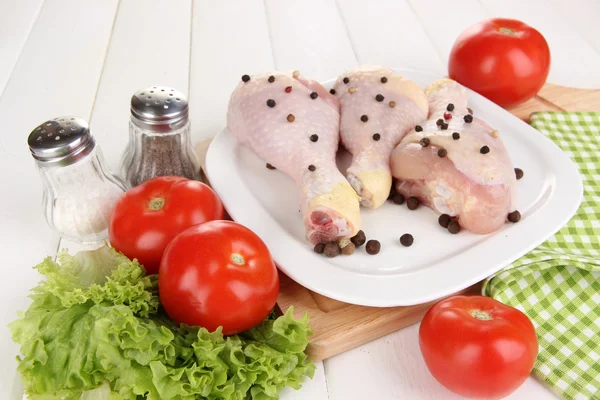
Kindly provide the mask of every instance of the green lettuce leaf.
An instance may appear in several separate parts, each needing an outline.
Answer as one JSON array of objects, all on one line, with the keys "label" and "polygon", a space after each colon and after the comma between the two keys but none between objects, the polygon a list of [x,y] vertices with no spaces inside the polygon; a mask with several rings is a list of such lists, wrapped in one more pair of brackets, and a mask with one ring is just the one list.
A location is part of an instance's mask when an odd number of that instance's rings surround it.
[{"label": "green lettuce leaf", "polygon": [[269,400],[279,398],[278,394],[286,385],[299,390],[305,376],[313,377],[314,367],[304,352],[311,331],[307,316],[299,320],[294,319],[291,309],[282,317],[269,317],[255,328],[236,336],[224,337],[220,330],[209,332],[203,328],[175,325],[160,308],[156,276],[147,276],[142,266],[107,247],[92,252],[86,252],[71,256],[64,252],[59,255],[60,264],[48,258],[36,267],[47,278],[32,290],[32,306],[10,325],[14,341],[21,346],[18,368],[30,399],[139,399],[196,399]]}]

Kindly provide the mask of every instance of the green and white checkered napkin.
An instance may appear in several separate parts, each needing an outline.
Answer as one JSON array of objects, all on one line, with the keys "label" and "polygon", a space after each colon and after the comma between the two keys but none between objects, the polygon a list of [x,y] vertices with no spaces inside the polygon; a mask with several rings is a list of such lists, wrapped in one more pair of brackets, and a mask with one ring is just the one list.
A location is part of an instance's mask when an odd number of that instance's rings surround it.
[{"label": "green and white checkered napkin", "polygon": [[546,242],[485,282],[484,289],[487,295],[519,309],[528,315],[536,327],[540,349],[533,372],[567,399],[600,399],[600,113],[568,113],[540,112],[533,115],[531,121],[532,126],[551,139],[568,154],[578,167],[584,183],[584,200],[576,214],[567,225]]}]

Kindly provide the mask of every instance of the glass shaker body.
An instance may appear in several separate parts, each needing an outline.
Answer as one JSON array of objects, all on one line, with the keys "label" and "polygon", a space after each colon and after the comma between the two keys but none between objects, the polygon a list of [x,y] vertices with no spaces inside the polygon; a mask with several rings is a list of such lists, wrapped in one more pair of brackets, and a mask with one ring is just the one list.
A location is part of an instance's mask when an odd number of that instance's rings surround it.
[{"label": "glass shaker body", "polygon": [[121,173],[127,183],[132,187],[158,176],[180,176],[196,180],[200,180],[200,167],[192,147],[187,98],[180,92],[170,87],[153,86],[136,92],[131,98],[131,117],[129,125],[129,142],[121,161]]},{"label": "glass shaker body", "polygon": [[179,128],[171,129],[165,132],[159,132],[149,129],[144,129],[132,121],[129,122],[130,139],[128,147],[123,157],[122,173],[127,183],[133,187],[157,176],[180,176],[195,180],[200,180],[200,168],[196,157],[192,150],[190,128],[189,121]]},{"label": "glass shaker body", "polygon": [[130,123],[129,136],[126,148],[122,155],[121,160],[119,166],[119,176],[127,183],[127,172],[131,165],[132,160],[135,153],[135,147],[134,143],[133,132],[131,128],[131,121]]},{"label": "glass shaker body", "polygon": [[[30,136],[30,147],[36,161],[36,165],[44,187],[43,194],[43,211],[50,227],[64,237],[83,243],[91,243],[103,241],[108,237],[108,226],[111,213],[116,203],[126,190],[126,185],[106,168],[100,149],[96,145],[86,125],[84,130],[79,128],[86,122],[79,119],[72,119],[69,127],[46,128],[46,132],[35,138],[35,144],[41,144],[45,141],[54,141],[57,146],[61,141],[67,147],[75,142],[74,148],[65,150],[55,147],[52,151],[63,151],[54,158],[39,159],[39,151],[31,146],[32,136],[42,133],[36,129]],[[41,142],[38,137],[44,138]]]}]

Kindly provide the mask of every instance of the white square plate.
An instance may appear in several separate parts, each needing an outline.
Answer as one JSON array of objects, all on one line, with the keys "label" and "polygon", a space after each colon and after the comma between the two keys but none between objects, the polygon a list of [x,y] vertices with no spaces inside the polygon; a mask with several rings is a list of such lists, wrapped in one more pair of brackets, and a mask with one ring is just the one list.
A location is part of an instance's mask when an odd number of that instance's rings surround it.
[{"label": "white square plate", "polygon": [[[461,290],[491,275],[545,241],[569,220],[576,211],[582,199],[583,187],[578,171],[567,155],[550,140],[510,113],[474,92],[469,91],[469,103],[475,114],[499,130],[514,166],[524,169],[525,177],[518,182],[519,195],[518,206],[523,218],[516,224],[506,224],[501,230],[489,235],[477,235],[464,231],[457,235],[451,235],[437,223],[437,214],[423,206],[416,211],[388,202],[376,210],[362,210],[363,229],[368,239],[378,239],[382,244],[381,252],[374,256],[368,255],[362,246],[351,256],[340,256],[332,259],[316,254],[306,240],[294,182],[279,171],[266,169],[264,161],[248,148],[238,145],[226,128],[215,137],[207,153],[207,175],[232,218],[256,232],[266,243],[280,269],[287,275],[309,289],[340,301],[369,306],[402,306],[427,302]],[[423,86],[442,77],[411,70],[397,69],[396,71]],[[399,245],[399,236],[411,232],[415,241],[409,249]],[[338,163],[342,172],[348,161],[348,154],[339,154]],[[334,82],[330,81],[325,84],[328,89]]]}]

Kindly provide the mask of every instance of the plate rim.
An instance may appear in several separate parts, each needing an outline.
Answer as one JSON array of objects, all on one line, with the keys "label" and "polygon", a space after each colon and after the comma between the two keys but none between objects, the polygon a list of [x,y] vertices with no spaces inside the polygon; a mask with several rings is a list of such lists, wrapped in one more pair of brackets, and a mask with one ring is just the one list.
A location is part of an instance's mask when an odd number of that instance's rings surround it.
[{"label": "plate rim", "polygon": [[[525,138],[527,142],[535,141],[539,153],[543,158],[552,160],[550,173],[553,179],[550,196],[540,211],[524,218],[521,222],[510,227],[511,233],[520,238],[534,235],[535,239],[523,245],[513,238],[508,244],[512,250],[502,259],[479,271],[464,267],[458,270],[463,276],[450,282],[435,282],[435,268],[427,268],[399,276],[389,275],[369,275],[354,271],[342,270],[327,263],[328,259],[316,254],[309,248],[290,250],[298,247],[297,242],[286,230],[278,227],[278,223],[252,193],[235,171],[234,153],[223,157],[227,151],[234,151],[237,144],[225,126],[212,141],[206,154],[206,173],[212,186],[220,197],[232,219],[252,229],[267,245],[278,267],[289,277],[308,289],[334,299],[352,304],[377,307],[409,306],[435,300],[459,291],[497,272],[544,242],[568,222],[576,212],[583,199],[583,183],[575,163],[550,139],[523,121],[479,94],[467,88],[471,102],[475,99],[494,112],[499,112],[508,119],[507,123],[516,124],[530,136]],[[425,293],[417,293],[404,297],[379,296],[383,293],[396,292],[413,287],[426,281],[435,288]],[[391,68],[401,74],[419,74],[427,76],[432,81],[443,78],[431,71],[402,68]],[[468,258],[487,255],[488,242],[498,242],[493,238],[480,243],[469,250]],[[465,255],[458,255],[445,262],[448,269],[464,262]],[[348,285],[341,294],[331,286]],[[331,85],[334,80],[323,81],[324,86]],[[234,168],[227,168],[228,163]],[[467,271],[473,272],[464,276]]]}]

